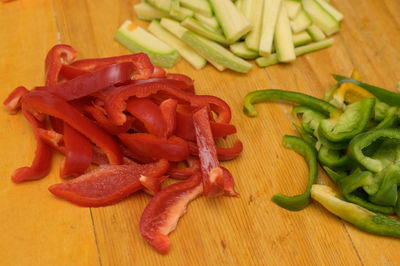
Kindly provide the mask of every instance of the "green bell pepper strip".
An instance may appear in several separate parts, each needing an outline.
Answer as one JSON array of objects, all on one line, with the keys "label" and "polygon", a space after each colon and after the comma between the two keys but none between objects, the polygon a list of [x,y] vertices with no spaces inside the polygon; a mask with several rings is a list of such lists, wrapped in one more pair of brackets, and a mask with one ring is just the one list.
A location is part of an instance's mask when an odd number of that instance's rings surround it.
[{"label": "green bell pepper strip", "polygon": [[398,200],[398,194],[397,187],[400,180],[400,168],[393,165],[388,167],[384,171],[384,176],[382,181],[377,192],[373,195],[369,196],[369,201],[376,204],[387,206],[391,206],[395,207]]},{"label": "green bell pepper strip", "polygon": [[400,108],[400,94],[393,92],[389,91],[385,89],[368,84],[349,78],[343,76],[337,75],[333,75],[334,79],[340,83],[340,84],[348,82],[356,84],[358,86],[363,88],[371,93],[376,96],[379,100],[388,104],[392,106],[399,106]]},{"label": "green bell pepper strip", "polygon": [[331,179],[333,181],[336,183],[338,183],[339,180],[346,176],[347,176],[347,174],[339,173],[326,166],[323,166],[323,168]]},{"label": "green bell pepper strip", "polygon": [[313,185],[311,191],[312,198],[317,201],[327,209],[327,210],[360,229],[370,233],[381,235],[396,237],[400,237],[400,221],[381,214],[377,214],[355,204],[344,201],[329,187],[324,185]]},{"label": "green bell pepper strip", "polygon": [[315,147],[317,140],[312,134],[310,134],[304,130],[304,128],[295,124],[294,125],[294,126],[296,130],[300,135],[304,141],[305,141],[313,147]]},{"label": "green bell pepper strip", "polygon": [[348,201],[354,203],[367,209],[371,211],[377,212],[385,214],[393,214],[395,210],[391,207],[378,205],[370,202],[365,199],[359,189],[369,185],[373,185],[375,181],[371,172],[367,171],[362,171],[360,172],[356,172],[348,176],[342,178],[337,181],[342,191],[344,198]]},{"label": "green bell pepper strip", "polygon": [[353,159],[359,163],[368,170],[375,173],[382,171],[384,167],[384,165],[381,160],[375,159],[364,155],[363,150],[377,140],[381,138],[394,139],[392,140],[400,141],[400,128],[386,128],[384,129],[377,129],[366,132],[358,135],[351,140],[348,149],[348,153],[351,157]]},{"label": "green bell pepper strip", "polygon": [[376,126],[376,129],[383,128],[388,128],[392,127],[397,124],[399,118],[398,115],[399,108],[394,106],[392,107],[390,107],[386,113],[386,115],[384,119]]},{"label": "green bell pepper strip", "polygon": [[350,157],[346,154],[342,155],[340,150],[337,150],[331,149],[325,145],[322,145],[319,150],[318,153],[318,159],[319,161],[322,165],[334,168],[341,167],[346,167],[351,161]]},{"label": "green bell pepper strip", "polygon": [[340,84],[337,84],[333,86],[326,91],[323,98],[324,101],[329,102],[330,98],[331,99],[334,92],[334,91],[340,87]]},{"label": "green bell pepper strip", "polygon": [[247,94],[244,98],[243,102],[244,106],[243,110],[246,115],[252,117],[257,116],[257,112],[253,105],[255,103],[257,103],[272,100],[278,100],[287,101],[303,105],[323,114],[328,116],[334,112],[341,112],[336,107],[327,102],[317,98],[301,93],[289,91],[270,89],[265,90],[260,90],[251,92]]},{"label": "green bell pepper strip", "polygon": [[348,141],[365,130],[370,122],[373,110],[375,105],[376,99],[374,98],[368,98],[349,105],[347,107],[342,115],[337,119],[325,119],[320,122],[320,126],[321,132],[326,139],[333,142],[339,142]]},{"label": "green bell pepper strip", "polygon": [[292,149],[304,157],[304,158],[307,163],[309,170],[308,183],[305,192],[299,195],[291,196],[287,196],[280,193],[276,194],[272,197],[272,201],[281,207],[291,211],[298,211],[303,209],[309,204],[311,199],[310,195],[310,191],[311,187],[316,181],[318,169],[317,162],[316,150],[305,141],[301,138],[295,136],[291,136],[285,135],[283,138],[283,143],[285,147]]},{"label": "green bell pepper strip", "polygon": [[380,122],[384,120],[388,111],[390,107],[389,105],[383,102],[379,102],[379,101],[375,104],[374,113],[374,120],[378,122]]},{"label": "green bell pepper strip", "polygon": [[318,144],[317,142],[318,147],[317,149],[319,150],[321,145],[324,145],[330,149],[336,150],[340,150],[345,149],[348,147],[348,142],[333,142],[328,140],[321,132],[321,128],[319,127],[314,133],[314,134],[318,140]]},{"label": "green bell pepper strip", "polygon": [[318,127],[321,120],[325,119],[328,117],[307,107],[300,105],[298,106],[294,106],[292,110],[292,114],[296,117],[298,117],[300,113],[301,115],[302,113],[302,126],[304,130],[308,133],[313,134]]}]

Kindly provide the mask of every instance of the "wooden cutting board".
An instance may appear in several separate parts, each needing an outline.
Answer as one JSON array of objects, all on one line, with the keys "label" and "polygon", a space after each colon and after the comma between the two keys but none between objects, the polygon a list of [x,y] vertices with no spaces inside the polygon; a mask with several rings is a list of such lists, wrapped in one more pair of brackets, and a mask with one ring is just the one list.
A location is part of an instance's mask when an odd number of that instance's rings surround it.
[{"label": "wooden cutting board", "polygon": [[[293,64],[274,66],[264,69],[255,67],[246,75],[226,71],[221,73],[209,66],[198,72],[182,60],[170,72],[185,73],[194,79],[198,93],[216,95],[226,100],[232,108],[233,122],[238,128],[238,137],[244,142],[244,150],[240,158],[222,164],[233,172],[240,198],[196,199],[188,208],[188,212],[180,221],[175,231],[170,235],[172,244],[169,255],[163,256],[155,252],[140,236],[138,225],[141,214],[150,198],[143,193],[138,193],[113,206],[102,208],[81,208],[56,198],[47,191],[48,186],[61,181],[57,172],[62,156],[55,156],[52,173],[43,180],[16,185],[9,178],[15,168],[30,164],[35,148],[35,141],[30,128],[21,115],[9,116],[4,110],[0,110],[0,265],[291,265],[295,264],[318,265],[396,265],[400,263],[400,240],[367,234],[332,215],[315,202],[301,212],[289,212],[274,205],[270,199],[273,194],[280,192],[291,194],[300,193],[306,185],[307,169],[303,159],[294,152],[283,148],[281,141],[284,134],[295,134],[290,115],[291,106],[278,103],[258,104],[258,118],[247,118],[242,112],[242,99],[250,90],[276,88],[302,92],[321,98],[326,89],[334,84],[331,73],[349,75],[353,68],[357,68],[367,82],[394,90],[400,77],[400,0],[332,0],[333,4],[346,15],[340,33],[336,35],[333,47],[298,58]],[[71,44],[79,53],[80,58],[121,55],[129,52],[113,41],[113,35],[122,22],[129,18],[137,20],[132,5],[140,1],[118,0],[18,0],[8,3],[0,3],[0,101],[14,88],[20,85],[31,87],[44,83],[44,59],[48,50],[56,43]],[[318,182],[332,185],[324,172],[320,170]],[[138,21],[141,26],[147,23]]]}]

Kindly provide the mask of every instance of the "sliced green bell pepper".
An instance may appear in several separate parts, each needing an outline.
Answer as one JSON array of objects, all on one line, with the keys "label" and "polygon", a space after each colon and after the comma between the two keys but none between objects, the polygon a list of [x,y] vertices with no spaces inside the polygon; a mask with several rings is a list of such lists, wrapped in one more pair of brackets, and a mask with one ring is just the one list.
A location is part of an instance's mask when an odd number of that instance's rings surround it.
[{"label": "sliced green bell pepper", "polygon": [[317,201],[327,209],[327,210],[360,229],[370,233],[381,235],[396,237],[400,237],[400,223],[399,221],[381,214],[377,214],[355,204],[344,201],[329,187],[324,185],[316,185],[318,184],[312,186],[311,193],[312,198]]},{"label": "sliced green bell pepper", "polygon": [[305,192],[299,195],[291,196],[287,196],[280,193],[276,194],[272,197],[272,201],[283,208],[292,211],[298,211],[303,209],[309,204],[311,199],[310,194],[311,187],[316,181],[318,168],[316,152],[314,148],[301,138],[295,136],[291,136],[285,135],[283,138],[283,143],[285,147],[292,149],[298,153],[303,156],[309,168],[308,183]]},{"label": "sliced green bell pepper", "polygon": [[318,159],[321,164],[325,166],[336,168],[337,167],[345,167],[351,162],[350,157],[346,154],[342,154],[340,150],[337,150],[331,149],[327,146],[326,145],[322,145],[319,150],[318,153]]}]

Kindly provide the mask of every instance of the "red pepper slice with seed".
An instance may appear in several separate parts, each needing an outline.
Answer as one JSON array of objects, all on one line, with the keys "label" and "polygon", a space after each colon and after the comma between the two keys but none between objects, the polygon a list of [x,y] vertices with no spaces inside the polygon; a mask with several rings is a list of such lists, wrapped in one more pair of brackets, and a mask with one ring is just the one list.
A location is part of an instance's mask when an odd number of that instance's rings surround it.
[{"label": "red pepper slice with seed", "polygon": [[51,167],[51,163],[52,153],[51,148],[40,138],[39,133],[39,129],[44,127],[44,121],[38,121],[33,115],[23,108],[22,111],[24,115],[27,120],[31,125],[37,141],[37,147],[35,153],[34,159],[30,167],[23,167],[16,170],[13,174],[11,178],[13,182],[18,183],[25,181],[33,180],[37,180],[42,178],[46,176],[50,171]]},{"label": "red pepper slice with seed", "polygon": [[113,204],[122,200],[133,193],[144,187],[140,181],[141,176],[147,176],[155,178],[159,178],[160,183],[163,179],[162,176],[167,170],[169,165],[166,160],[161,160],[157,162],[149,164],[109,165],[101,167],[64,183],[56,184],[49,187],[49,191],[56,196],[64,199],[80,206],[91,207],[107,206]]},{"label": "red pepper slice with seed", "polygon": [[22,101],[22,106],[29,111],[37,113],[42,113],[56,117],[64,121],[88,138],[105,152],[111,164],[122,164],[122,155],[119,146],[114,138],[105,132],[71,105],[61,98],[46,91],[34,91],[25,96]]},{"label": "red pepper slice with seed", "polygon": [[111,86],[119,83],[123,83],[130,80],[133,68],[133,64],[129,62],[125,62],[107,66],[97,71],[85,74],[77,77],[68,81],[55,85],[43,87],[36,87],[35,90],[45,91],[49,92],[58,96],[68,101],[81,98],[87,96]]},{"label": "red pepper slice with seed", "polygon": [[166,127],[166,131],[165,133],[166,137],[169,137],[174,134],[176,126],[176,110],[178,103],[178,101],[174,99],[170,98],[160,103],[160,109],[165,122]]},{"label": "red pepper slice with seed", "polygon": [[[86,59],[78,60],[72,63],[71,66],[85,71],[92,72],[97,71],[112,64],[116,64],[125,62],[129,62],[133,64],[133,73],[132,77],[135,79],[146,79],[150,78],[153,74],[155,70],[154,66],[147,55],[143,53],[137,53],[133,54],[118,56],[103,58],[98,58]],[[165,71],[163,70],[165,76]],[[161,72],[160,70],[157,71]]]},{"label": "red pepper slice with seed", "polygon": [[83,174],[87,170],[90,165],[92,161],[92,145],[90,141],[83,135],[73,128],[66,123],[64,123],[64,132],[65,154],[65,158],[62,162],[60,168],[60,178],[71,177],[75,177]]},{"label": "red pepper slice with seed", "polygon": [[71,63],[74,60],[77,53],[75,49],[68,45],[63,44],[59,44],[52,47],[46,56],[45,65],[46,80],[45,85],[48,86],[52,86],[58,84],[59,74],[63,65],[62,59],[67,63]]},{"label": "red pepper slice with seed", "polygon": [[170,245],[170,241],[168,234],[175,229],[179,219],[186,211],[186,207],[190,201],[201,195],[203,188],[200,174],[194,174],[191,178],[171,185],[158,192],[151,200],[146,207],[141,217],[139,228],[144,239],[157,251],[162,254],[168,253]]},{"label": "red pepper slice with seed", "polygon": [[190,156],[186,160],[187,167],[179,167],[179,163],[173,162],[170,163],[170,168],[168,169],[168,173],[171,178],[183,180],[188,178],[196,173],[200,171],[200,162],[198,158]]},{"label": "red pepper slice with seed", "polygon": [[206,107],[203,107],[197,111],[193,115],[193,120],[196,133],[197,144],[199,152],[199,156],[201,167],[203,185],[204,191],[204,195],[208,197],[213,197],[221,195],[224,193],[224,177],[223,170],[220,168],[215,145],[211,130],[208,111]]},{"label": "red pepper slice with seed", "polygon": [[118,135],[119,139],[133,152],[142,156],[151,158],[160,159],[166,159],[175,162],[185,160],[189,155],[189,147],[186,141],[178,137],[174,136],[168,139],[162,138],[146,133],[137,133],[131,134],[127,133],[123,133]]},{"label": "red pepper slice with seed", "polygon": [[149,133],[159,137],[166,137],[166,124],[163,116],[159,106],[158,106],[150,100],[146,98],[132,98],[127,101],[126,107],[126,111],[143,123],[146,129]]},{"label": "red pepper slice with seed", "polygon": [[17,113],[21,107],[21,103],[22,97],[29,93],[29,90],[22,86],[18,86],[20,87],[15,88],[8,96],[3,103],[4,106],[9,114],[13,115]]}]

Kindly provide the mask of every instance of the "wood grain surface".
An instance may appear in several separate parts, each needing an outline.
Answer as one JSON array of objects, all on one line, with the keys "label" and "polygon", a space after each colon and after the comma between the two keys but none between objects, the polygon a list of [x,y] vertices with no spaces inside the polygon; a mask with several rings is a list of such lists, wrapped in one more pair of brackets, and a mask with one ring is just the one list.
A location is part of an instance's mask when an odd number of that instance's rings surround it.
[{"label": "wood grain surface", "polygon": [[[35,149],[34,136],[21,114],[9,116],[4,109],[0,111],[0,265],[400,265],[400,240],[365,233],[332,215],[315,202],[301,212],[289,212],[274,205],[269,198],[277,192],[291,194],[300,193],[306,185],[307,168],[303,159],[294,152],[282,147],[283,134],[296,134],[289,114],[291,107],[280,103],[258,104],[258,118],[247,118],[242,112],[242,99],[250,90],[276,88],[301,92],[322,98],[326,89],[334,84],[331,73],[349,75],[353,68],[358,68],[366,81],[394,91],[400,78],[400,0],[331,0],[345,16],[340,33],[336,35],[333,47],[298,58],[294,63],[261,69],[255,66],[247,76],[227,71],[221,73],[209,66],[198,72],[182,59],[169,71],[187,74],[194,79],[197,92],[201,94],[213,94],[226,100],[232,108],[233,122],[238,128],[238,137],[243,141],[244,150],[240,157],[223,165],[230,169],[235,179],[240,198],[197,199],[189,205],[187,212],[179,222],[177,228],[170,236],[172,245],[168,255],[157,254],[142,238],[138,229],[140,216],[150,198],[140,192],[115,205],[103,208],[81,208],[56,198],[47,191],[48,186],[61,181],[57,173],[62,156],[55,156],[52,173],[42,180],[15,185],[9,179],[14,169],[31,163]],[[140,0],[16,0],[8,3],[0,3],[0,98],[2,102],[12,89],[21,84],[30,88],[44,83],[44,59],[48,50],[57,43],[71,44],[79,53],[79,58],[98,57],[128,54],[126,50],[113,40],[113,35],[122,22],[129,18],[146,27],[147,23],[138,21],[132,6]],[[317,182],[333,185],[321,169]]]}]

